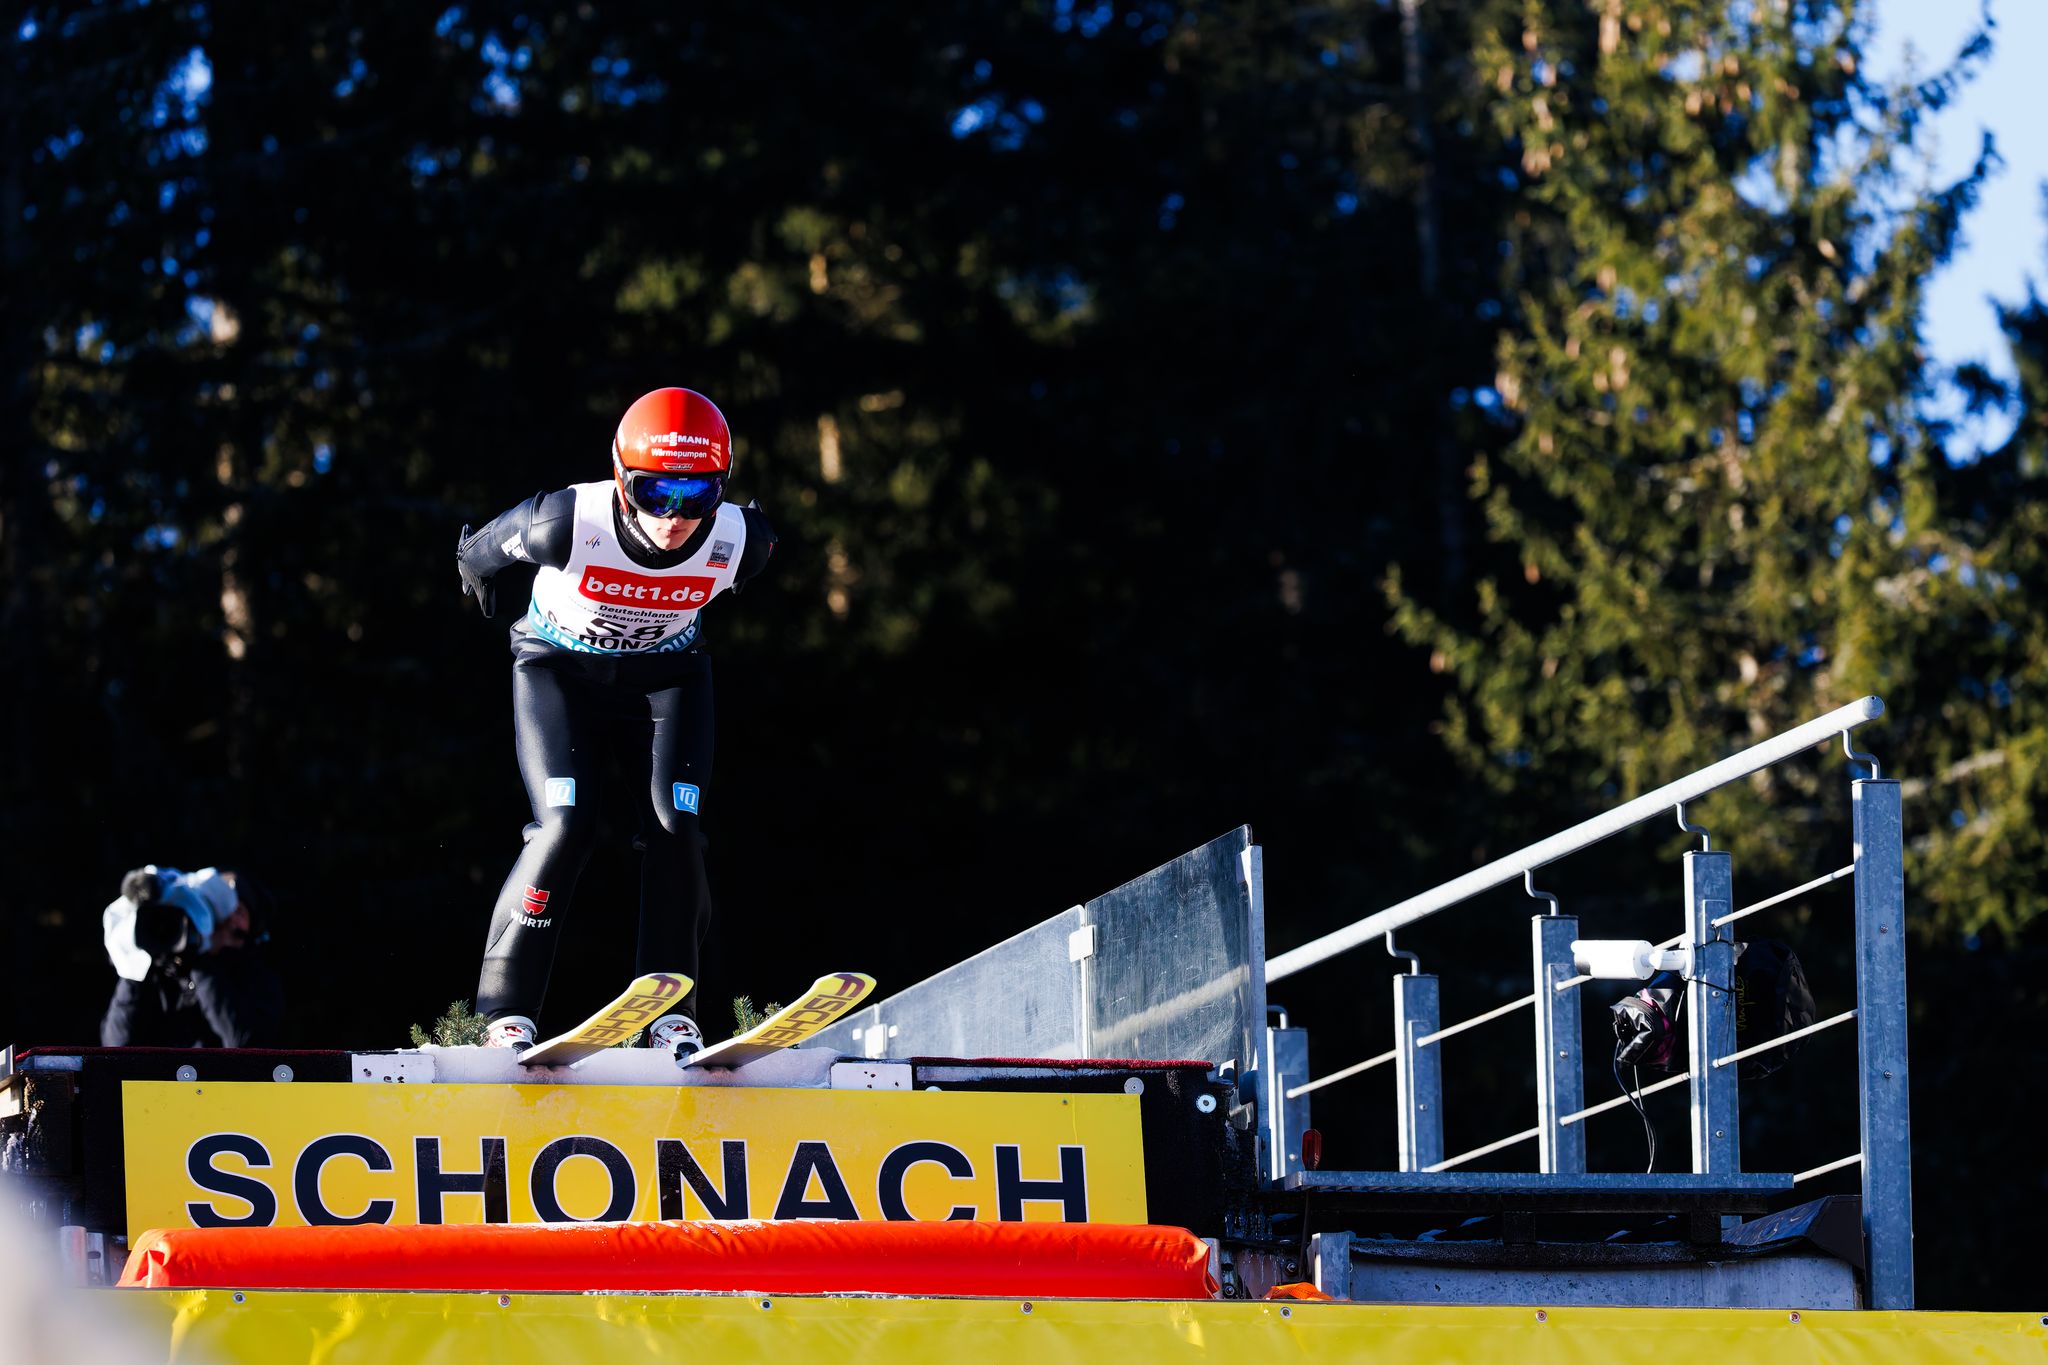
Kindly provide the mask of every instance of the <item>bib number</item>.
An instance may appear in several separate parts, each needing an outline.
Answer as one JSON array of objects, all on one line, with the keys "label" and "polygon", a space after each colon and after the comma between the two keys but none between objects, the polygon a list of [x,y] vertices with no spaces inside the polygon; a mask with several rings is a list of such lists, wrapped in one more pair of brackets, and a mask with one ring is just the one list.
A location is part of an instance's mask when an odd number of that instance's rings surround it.
[{"label": "bib number", "polygon": [[573,634],[564,629],[556,613],[550,610],[545,617],[555,639],[590,652],[635,652],[653,649],[662,642],[665,632],[663,625],[653,624],[633,627],[599,616],[593,617],[584,631]]},{"label": "bib number", "polygon": [[600,616],[592,619],[589,629],[579,638],[585,643],[601,649],[616,650],[633,650],[647,648],[664,635],[664,628],[657,623],[631,628]]}]

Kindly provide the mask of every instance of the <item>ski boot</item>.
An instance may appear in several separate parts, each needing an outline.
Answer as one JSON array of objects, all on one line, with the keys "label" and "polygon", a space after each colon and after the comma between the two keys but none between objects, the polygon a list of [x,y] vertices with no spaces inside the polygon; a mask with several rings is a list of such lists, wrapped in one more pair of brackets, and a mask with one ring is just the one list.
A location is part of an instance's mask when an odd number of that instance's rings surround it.
[{"label": "ski boot", "polygon": [[502,1016],[486,1026],[485,1045],[490,1047],[509,1048],[516,1053],[522,1053],[533,1047],[537,1040],[537,1030],[533,1021],[526,1016]]},{"label": "ski boot", "polygon": [[679,1066],[685,1065],[690,1057],[703,1048],[704,1040],[700,1029],[694,1020],[685,1015],[673,1014],[664,1016],[648,1027],[645,1046],[670,1050]]}]

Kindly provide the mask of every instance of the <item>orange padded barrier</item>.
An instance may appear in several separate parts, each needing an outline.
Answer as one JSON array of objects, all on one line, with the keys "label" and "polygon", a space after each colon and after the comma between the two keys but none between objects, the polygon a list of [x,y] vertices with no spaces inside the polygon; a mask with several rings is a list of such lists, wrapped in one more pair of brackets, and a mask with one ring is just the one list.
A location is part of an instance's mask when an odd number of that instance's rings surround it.
[{"label": "orange padded barrier", "polygon": [[1206,1244],[1184,1229],[1151,1225],[1036,1223],[801,1221],[730,1223],[672,1221],[656,1223],[278,1227],[151,1230],[136,1241],[119,1282],[123,1287],[359,1290],[628,1291],[748,1291],[793,1294],[872,1293],[930,1296],[1199,1299],[1215,1297]]}]

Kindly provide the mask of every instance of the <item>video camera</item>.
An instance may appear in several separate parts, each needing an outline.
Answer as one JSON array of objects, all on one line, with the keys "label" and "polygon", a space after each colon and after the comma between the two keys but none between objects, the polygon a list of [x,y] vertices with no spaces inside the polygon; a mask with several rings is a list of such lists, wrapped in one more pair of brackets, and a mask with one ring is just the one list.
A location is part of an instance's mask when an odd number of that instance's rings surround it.
[{"label": "video camera", "polygon": [[136,946],[149,955],[153,968],[159,972],[173,970],[183,960],[198,955],[206,946],[206,937],[184,906],[165,898],[166,887],[162,876],[147,868],[126,873],[121,885],[121,895],[136,905],[134,938]]}]

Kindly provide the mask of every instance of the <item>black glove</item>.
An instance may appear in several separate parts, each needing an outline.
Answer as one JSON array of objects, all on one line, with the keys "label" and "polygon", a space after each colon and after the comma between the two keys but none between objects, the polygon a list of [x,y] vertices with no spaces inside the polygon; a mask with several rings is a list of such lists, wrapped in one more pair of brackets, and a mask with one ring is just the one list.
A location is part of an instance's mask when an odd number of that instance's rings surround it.
[{"label": "black glove", "polygon": [[465,523],[460,532],[458,539],[458,569],[464,594],[476,597],[483,615],[488,619],[495,616],[495,591],[490,578],[477,574],[470,566],[461,551],[472,535],[472,528]]}]

